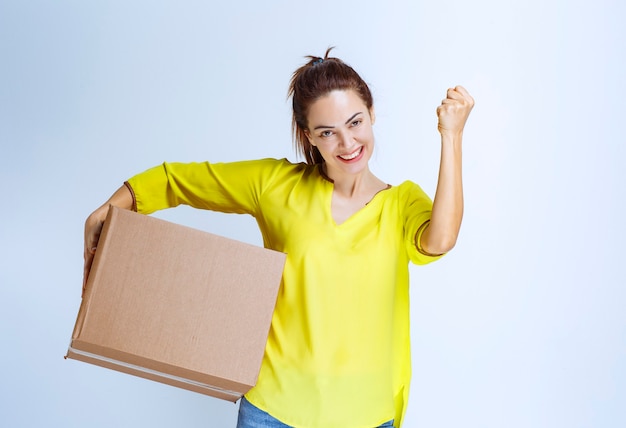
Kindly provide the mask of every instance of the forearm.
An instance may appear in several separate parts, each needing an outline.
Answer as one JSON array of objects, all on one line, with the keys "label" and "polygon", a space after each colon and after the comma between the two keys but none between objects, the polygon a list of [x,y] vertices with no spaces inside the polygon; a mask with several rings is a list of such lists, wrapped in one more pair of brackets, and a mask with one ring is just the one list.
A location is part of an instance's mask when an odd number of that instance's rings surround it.
[{"label": "forearm", "polygon": [[111,197],[103,204],[93,212],[90,216],[95,218],[99,221],[104,221],[105,218],[108,211],[109,206],[115,206],[124,209],[130,210],[134,209],[134,199],[133,195],[131,191],[127,185],[122,185],[117,191],[113,193]]},{"label": "forearm", "polygon": [[423,250],[431,254],[442,254],[448,252],[455,246],[459,232],[463,215],[462,156],[462,132],[457,133],[442,133],[440,167],[437,187],[433,203],[433,209],[430,223],[422,235],[421,240],[421,246]]}]

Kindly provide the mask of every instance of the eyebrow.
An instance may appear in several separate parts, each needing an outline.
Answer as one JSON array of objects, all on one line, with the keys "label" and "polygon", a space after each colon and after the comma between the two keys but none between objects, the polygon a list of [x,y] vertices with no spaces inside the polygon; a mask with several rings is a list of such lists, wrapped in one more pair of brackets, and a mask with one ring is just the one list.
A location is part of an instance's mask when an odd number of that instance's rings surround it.
[{"label": "eyebrow", "polygon": [[[324,125],[320,125],[316,127],[315,126],[314,130],[323,129],[331,129],[335,127],[333,126]],[[362,112],[357,112],[348,119],[345,123],[346,124],[350,123],[350,122],[360,114],[364,113]]]}]

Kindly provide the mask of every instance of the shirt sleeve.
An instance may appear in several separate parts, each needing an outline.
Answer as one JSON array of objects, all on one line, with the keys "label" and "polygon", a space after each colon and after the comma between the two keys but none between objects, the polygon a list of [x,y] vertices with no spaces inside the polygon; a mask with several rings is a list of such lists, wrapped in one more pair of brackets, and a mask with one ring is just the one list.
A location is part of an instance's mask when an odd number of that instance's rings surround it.
[{"label": "shirt sleeve", "polygon": [[414,263],[420,265],[428,264],[441,258],[444,255],[436,255],[428,254],[420,250],[419,241],[430,220],[432,212],[432,201],[428,196],[417,184],[410,182],[406,182],[402,184],[403,191],[401,196],[401,200],[404,225],[404,240],[409,259]]},{"label": "shirt sleeve", "polygon": [[134,195],[137,213],[149,214],[162,209],[174,207],[183,204],[198,208],[230,213],[245,213],[257,216],[259,201],[264,189],[268,186],[282,162],[273,158],[260,160],[225,163],[165,163],[130,178],[127,183]]}]

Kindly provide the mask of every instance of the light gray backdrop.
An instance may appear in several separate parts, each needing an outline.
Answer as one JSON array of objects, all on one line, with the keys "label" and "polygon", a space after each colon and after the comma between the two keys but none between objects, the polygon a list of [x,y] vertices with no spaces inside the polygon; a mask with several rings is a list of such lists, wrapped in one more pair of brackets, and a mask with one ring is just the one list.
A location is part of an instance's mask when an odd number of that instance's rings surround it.
[{"label": "light gray backdrop", "polygon": [[[412,267],[412,330],[414,374],[406,427],[523,428],[626,427],[626,339],[623,200],[624,196],[625,51],[624,6],[616,1],[365,1],[321,0],[313,2],[267,1],[0,1],[0,339],[0,425],[10,427],[235,427],[236,405],[63,358],[80,303],[83,219],[129,176],[164,161],[224,161],[265,157],[293,157],[286,89],[291,74],[307,54],[321,55],[330,45],[372,85],[377,107],[377,151],[371,168],[392,185],[411,178],[433,196],[437,178],[439,147],[435,110],[449,85],[464,84],[477,100],[464,139],[466,214],[457,248],[443,260],[427,267]],[[180,209],[158,214],[164,218],[253,243],[262,242],[252,219]]]}]

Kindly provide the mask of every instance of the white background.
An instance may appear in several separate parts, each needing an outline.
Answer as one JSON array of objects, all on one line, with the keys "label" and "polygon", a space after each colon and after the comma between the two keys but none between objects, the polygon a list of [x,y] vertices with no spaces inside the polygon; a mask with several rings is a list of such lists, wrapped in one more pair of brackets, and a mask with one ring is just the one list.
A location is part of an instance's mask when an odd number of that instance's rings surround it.
[{"label": "white background", "polygon": [[[464,140],[465,219],[458,245],[445,259],[425,267],[412,267],[412,333],[414,374],[406,427],[522,428],[626,427],[626,337],[623,209],[625,176],[626,36],[623,5],[616,1],[366,1],[321,0],[313,2],[265,1],[211,2],[189,1],[0,1],[0,339],[0,425],[8,427],[235,427],[236,405],[64,358],[80,303],[83,220],[131,175],[164,161],[222,161],[268,157],[294,157],[290,137],[290,112],[286,97],[288,79],[307,54],[321,55],[329,45],[337,46],[334,53],[356,68],[373,88],[377,112],[377,152],[371,166],[382,179],[394,185],[411,178],[433,196],[437,176],[439,149],[435,110],[448,87],[462,83],[477,100]],[[253,243],[261,243],[253,219],[179,208],[158,216]]]}]

